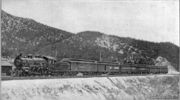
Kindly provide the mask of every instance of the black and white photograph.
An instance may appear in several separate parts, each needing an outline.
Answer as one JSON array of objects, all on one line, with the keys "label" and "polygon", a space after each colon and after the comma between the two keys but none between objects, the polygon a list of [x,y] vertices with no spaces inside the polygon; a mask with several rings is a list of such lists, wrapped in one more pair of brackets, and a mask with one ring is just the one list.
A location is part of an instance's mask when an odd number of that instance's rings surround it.
[{"label": "black and white photograph", "polygon": [[180,48],[179,39],[179,0],[1,0],[1,68],[1,100],[180,100],[180,77],[179,52]]}]

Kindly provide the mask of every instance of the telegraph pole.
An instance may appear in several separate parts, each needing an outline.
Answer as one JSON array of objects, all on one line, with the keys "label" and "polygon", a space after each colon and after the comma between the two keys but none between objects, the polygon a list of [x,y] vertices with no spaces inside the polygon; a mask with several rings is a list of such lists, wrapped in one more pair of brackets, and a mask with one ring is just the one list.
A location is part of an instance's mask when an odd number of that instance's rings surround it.
[{"label": "telegraph pole", "polygon": [[52,46],[51,50],[52,54],[51,55],[55,57],[57,57],[57,48],[55,42],[56,44],[56,38],[55,33],[54,31],[52,40],[51,44],[52,42]]},{"label": "telegraph pole", "polygon": [[100,59],[99,57],[100,61],[102,61],[101,54],[101,49],[100,51]]}]

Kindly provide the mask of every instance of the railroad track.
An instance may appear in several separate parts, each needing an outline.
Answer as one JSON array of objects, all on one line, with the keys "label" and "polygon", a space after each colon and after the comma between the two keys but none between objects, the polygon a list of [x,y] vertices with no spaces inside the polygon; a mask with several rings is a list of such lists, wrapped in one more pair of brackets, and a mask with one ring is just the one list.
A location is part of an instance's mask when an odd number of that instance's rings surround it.
[{"label": "railroad track", "polygon": [[137,76],[145,76],[160,75],[169,75],[167,74],[138,74],[132,75],[126,74],[123,74],[119,75],[109,75],[105,76],[99,75],[95,75],[87,76],[89,75],[85,76],[35,76],[21,77],[13,77],[9,76],[3,77],[2,75],[1,79],[2,81],[11,80],[29,80],[44,79],[60,79],[75,78],[86,78],[101,77],[122,77]]}]

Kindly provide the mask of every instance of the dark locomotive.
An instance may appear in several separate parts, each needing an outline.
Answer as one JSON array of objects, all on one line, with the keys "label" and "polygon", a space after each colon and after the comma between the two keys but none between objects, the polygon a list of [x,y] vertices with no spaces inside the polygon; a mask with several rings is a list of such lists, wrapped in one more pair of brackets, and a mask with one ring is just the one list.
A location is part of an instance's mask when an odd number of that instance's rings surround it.
[{"label": "dark locomotive", "polygon": [[55,58],[47,56],[40,56],[42,55],[34,56],[32,55],[22,56],[22,54],[21,54],[17,56],[14,61],[14,64],[16,67],[14,71],[14,76],[24,76],[39,75],[48,75],[52,74],[50,72],[50,68],[54,67],[56,60]]},{"label": "dark locomotive", "polygon": [[131,74],[152,74],[167,73],[168,71],[167,66],[155,66],[151,61],[146,64],[147,63],[138,63],[138,61],[140,62],[144,61],[140,59],[138,60],[136,60],[130,63],[130,60],[127,61],[127,58],[123,63],[115,62],[102,62],[93,60],[75,59],[69,58],[65,58],[60,61],[58,61],[54,58],[46,56],[34,56],[30,55],[26,56],[22,56],[22,54],[21,54],[15,58],[14,63],[16,67],[14,74],[16,76],[20,76],[43,75],[62,76],[75,76],[79,74],[80,73],[83,75],[112,75]]}]

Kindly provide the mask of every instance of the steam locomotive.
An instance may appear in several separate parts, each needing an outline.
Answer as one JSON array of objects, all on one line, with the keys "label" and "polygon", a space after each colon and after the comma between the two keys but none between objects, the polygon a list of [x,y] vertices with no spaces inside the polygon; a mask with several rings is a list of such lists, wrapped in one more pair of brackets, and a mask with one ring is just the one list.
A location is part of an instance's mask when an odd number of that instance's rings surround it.
[{"label": "steam locomotive", "polygon": [[167,73],[168,71],[167,66],[157,66],[150,64],[146,64],[144,63],[138,64],[138,62],[134,63],[136,62],[131,63],[127,62],[126,61],[122,63],[112,62],[104,62],[92,60],[76,59],[69,58],[65,58],[60,61],[58,61],[54,58],[46,56],[31,56],[33,55],[24,56],[24,57],[20,54],[14,61],[16,68],[14,72],[15,72],[15,76],[24,76],[39,75],[43,75],[62,76],[72,76],[79,75],[80,72],[80,75],[112,75],[131,74],[151,74]]},{"label": "steam locomotive", "polygon": [[21,54],[17,56],[14,61],[14,64],[16,67],[14,71],[14,76],[23,76],[38,75],[47,75],[51,74],[49,70],[50,70],[50,68],[54,67],[56,60],[55,58],[48,56],[44,56],[40,55],[34,56],[32,55],[22,56],[22,54]]}]

